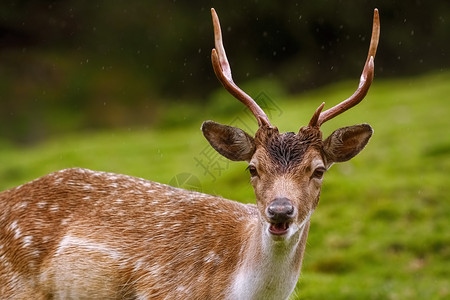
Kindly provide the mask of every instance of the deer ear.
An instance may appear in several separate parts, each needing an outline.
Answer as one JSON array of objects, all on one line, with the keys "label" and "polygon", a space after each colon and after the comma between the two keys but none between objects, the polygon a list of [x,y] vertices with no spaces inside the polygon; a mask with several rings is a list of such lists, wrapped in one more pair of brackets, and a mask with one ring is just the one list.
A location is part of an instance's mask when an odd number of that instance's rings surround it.
[{"label": "deer ear", "polygon": [[361,124],[352,126],[340,128],[333,132],[324,142],[324,149],[327,160],[327,167],[330,167],[334,163],[347,161],[355,156],[365,147],[373,133],[373,130],[369,124]]},{"label": "deer ear", "polygon": [[213,148],[219,153],[230,160],[237,161],[250,161],[255,151],[255,145],[253,137],[252,137],[242,130],[231,126],[224,125],[211,121],[205,121],[202,125],[201,129],[205,137]]}]

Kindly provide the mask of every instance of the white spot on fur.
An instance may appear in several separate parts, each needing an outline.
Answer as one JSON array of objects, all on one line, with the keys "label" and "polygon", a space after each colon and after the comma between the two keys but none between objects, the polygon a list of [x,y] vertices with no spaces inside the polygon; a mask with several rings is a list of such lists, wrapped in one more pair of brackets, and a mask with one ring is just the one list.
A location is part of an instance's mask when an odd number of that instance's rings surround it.
[{"label": "white spot on fur", "polygon": [[21,231],[19,227],[18,226],[17,220],[15,220],[9,225],[11,226],[9,226],[12,231],[14,231],[14,238],[16,239],[20,238],[21,234]]},{"label": "white spot on fur", "polygon": [[48,204],[45,202],[38,202],[37,204],[38,208],[43,208]]},{"label": "white spot on fur", "polygon": [[210,250],[208,254],[204,259],[204,260],[206,263],[210,263],[219,264],[221,261],[220,255],[219,257],[214,251]]},{"label": "white spot on fur", "polygon": [[100,252],[113,258],[114,259],[118,259],[122,257],[121,253],[112,248],[105,244],[100,243],[88,239],[71,236],[67,234],[61,241],[58,246],[55,254],[60,255],[65,249],[70,248],[81,248],[82,250],[96,252]]},{"label": "white spot on fur", "polygon": [[197,281],[201,283],[207,282],[205,281],[207,280],[204,274],[202,273],[201,275],[197,277]]},{"label": "white spot on fur", "polygon": [[23,248],[28,247],[31,245],[33,237],[31,236],[25,236],[23,239]]},{"label": "white spot on fur", "polygon": [[153,264],[149,270],[148,270],[151,275],[155,277],[159,277],[160,276],[162,272],[161,271],[165,269],[160,266],[161,265],[156,264],[154,266]]},{"label": "white spot on fur", "polygon": [[134,272],[136,272],[142,269],[144,264],[144,263],[142,259],[138,259],[135,263],[134,261],[133,268]]},{"label": "white spot on fur", "polygon": [[86,184],[83,186],[83,190],[93,190],[93,186],[90,184]]},{"label": "white spot on fur", "polygon": [[146,181],[143,181],[142,184],[143,186],[148,188],[152,187],[151,183]]},{"label": "white spot on fur", "polygon": [[177,286],[176,290],[177,292],[186,294],[188,290],[188,288],[184,286]]},{"label": "white spot on fur", "polygon": [[6,267],[10,266],[10,264],[8,260],[6,258],[5,254],[4,254],[0,256],[0,261],[2,265]]}]

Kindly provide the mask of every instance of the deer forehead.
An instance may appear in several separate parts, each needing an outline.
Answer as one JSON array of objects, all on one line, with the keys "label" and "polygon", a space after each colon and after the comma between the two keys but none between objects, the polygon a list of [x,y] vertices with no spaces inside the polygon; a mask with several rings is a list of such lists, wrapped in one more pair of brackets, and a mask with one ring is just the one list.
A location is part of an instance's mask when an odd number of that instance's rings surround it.
[{"label": "deer forehead", "polygon": [[267,171],[273,174],[282,174],[291,173],[298,174],[303,173],[306,169],[311,168],[323,161],[322,156],[322,139],[317,135],[312,135],[296,134],[291,131],[286,133],[269,133],[262,137],[257,135],[257,149],[253,158],[252,162],[259,165],[262,168],[267,168]]},{"label": "deer forehead", "polygon": [[319,191],[321,184],[315,184],[311,185],[311,175],[314,170],[319,167],[323,167],[324,163],[318,154],[313,154],[318,152],[314,150],[310,150],[305,153],[304,160],[299,165],[284,172],[274,173],[270,171],[268,172],[269,176],[262,177],[258,186],[260,187],[258,193],[260,201],[264,199],[270,201],[277,198],[287,198],[295,202],[299,201],[303,202],[306,200],[316,201],[314,197],[309,197],[309,195],[313,195]]}]

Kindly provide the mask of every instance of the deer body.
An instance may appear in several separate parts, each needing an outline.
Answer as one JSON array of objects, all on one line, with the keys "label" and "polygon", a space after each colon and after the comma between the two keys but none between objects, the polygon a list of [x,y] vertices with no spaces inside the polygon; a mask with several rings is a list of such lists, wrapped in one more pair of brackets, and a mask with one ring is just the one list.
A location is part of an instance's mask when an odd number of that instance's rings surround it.
[{"label": "deer body", "polygon": [[379,30],[378,10],[375,10],[371,43],[358,89],[350,98],[323,112],[323,103],[315,112],[308,125],[300,128],[298,132],[280,133],[257,104],[233,82],[230,67],[224,50],[218,17],[212,9],[216,46],[211,55],[214,70],[219,80],[230,93],[247,106],[257,119],[259,127],[254,137],[237,128],[210,121],[204,122],[201,128],[206,139],[215,150],[232,161],[247,161],[257,205],[246,205],[218,197],[180,189],[128,176],[80,169],[68,169],[50,174],[18,187],[0,193],[0,299],[243,299],[287,299],[295,287],[299,276],[311,217],[318,204],[324,172],[335,163],[347,161],[359,153],[369,141],[373,131],[368,123],[340,128],[323,140],[320,125],[359,103],[365,96],[373,79],[375,54],[378,42]]},{"label": "deer body", "polygon": [[[305,239],[290,245],[281,244],[274,248],[268,244],[266,250],[259,246],[265,238],[258,217],[259,212],[254,205],[247,205],[213,196],[184,190],[128,176],[78,169],[66,169],[43,177],[19,187],[0,193],[0,231],[2,238],[0,245],[0,295],[5,299],[222,299],[265,299],[258,296],[258,291],[253,291],[254,296],[248,293],[248,286],[239,287],[240,280],[233,282],[232,278],[247,278],[258,283],[261,290],[271,286],[270,279],[275,271],[290,271],[294,273],[290,281],[277,283],[276,289],[284,293],[284,297],[269,297],[275,299],[285,299],[296,285]],[[279,270],[278,261],[264,259],[271,255],[283,260],[286,250],[292,258],[283,265],[284,270]],[[262,261],[267,263],[254,265],[253,261]],[[263,295],[270,296],[270,290]]]}]

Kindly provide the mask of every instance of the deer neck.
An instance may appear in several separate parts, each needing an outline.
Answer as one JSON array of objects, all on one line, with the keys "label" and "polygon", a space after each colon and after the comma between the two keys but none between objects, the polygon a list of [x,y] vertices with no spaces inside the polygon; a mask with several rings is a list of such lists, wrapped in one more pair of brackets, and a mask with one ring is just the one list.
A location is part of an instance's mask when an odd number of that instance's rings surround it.
[{"label": "deer neck", "polygon": [[305,246],[310,224],[309,220],[293,234],[288,239],[276,240],[270,236],[264,223],[258,222],[249,227],[247,233],[245,234],[248,238],[242,249],[242,259],[236,272],[229,299],[287,299],[294,289],[299,277]]}]

